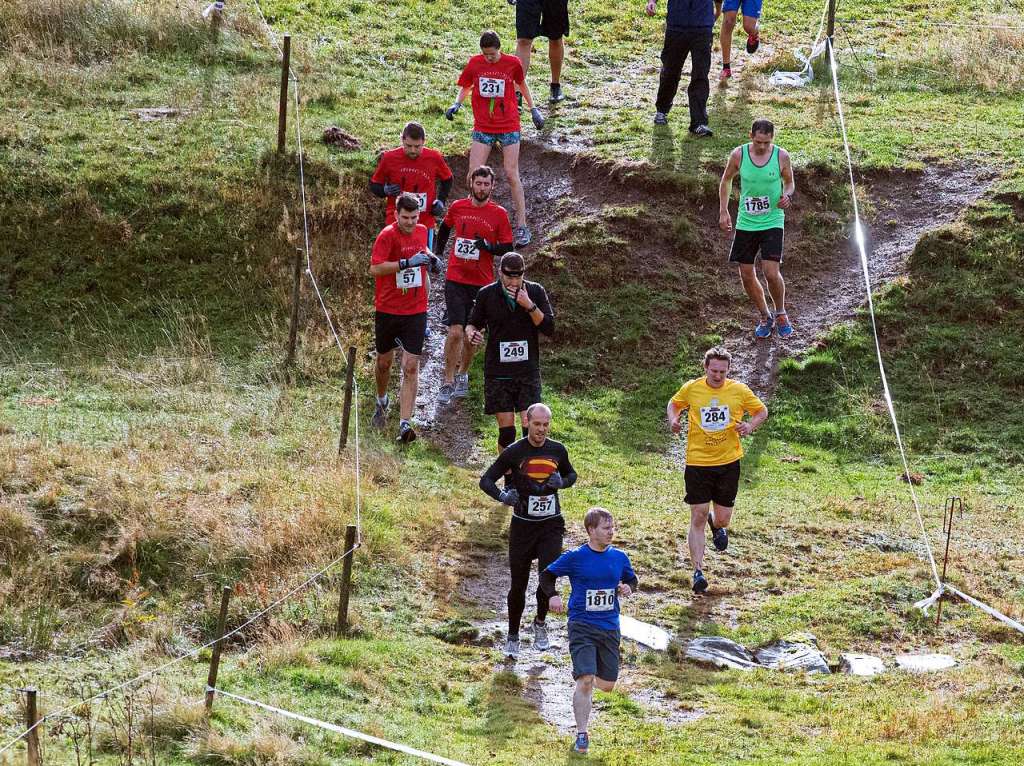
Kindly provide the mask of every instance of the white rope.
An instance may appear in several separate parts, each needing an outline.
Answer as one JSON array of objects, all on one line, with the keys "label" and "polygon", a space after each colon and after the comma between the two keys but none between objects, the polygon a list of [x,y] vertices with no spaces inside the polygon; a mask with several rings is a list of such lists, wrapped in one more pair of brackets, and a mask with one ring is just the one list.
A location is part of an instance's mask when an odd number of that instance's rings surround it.
[{"label": "white rope", "polygon": [[942,585],[914,486],[910,478],[910,469],[889,386],[882,356],[875,314],[863,226],[860,219],[852,159],[838,81],[838,69],[832,44],[827,45],[837,110],[848,168],[855,225],[854,234],[859,254],[866,291],[877,360],[886,404],[900,453],[906,479],[936,585],[941,589]]},{"label": "white rope", "polygon": [[1024,624],[1013,619],[973,597],[946,583],[944,586],[945,590],[954,594],[1012,628],[1024,634]]},{"label": "white rope", "polygon": [[823,9],[818,31],[807,55],[804,56],[802,47],[793,50],[793,54],[805,66],[798,72],[790,72],[776,71],[769,78],[769,84],[782,87],[801,87],[810,83],[813,79],[813,61],[823,53],[828,40],[823,37],[827,12],[827,4]]},{"label": "white rope", "polygon": [[352,738],[429,761],[447,766],[469,766],[464,763],[439,756],[404,745],[362,733],[358,731],[295,713],[213,687],[207,687],[207,691],[212,691],[245,704],[288,718],[299,721]]}]

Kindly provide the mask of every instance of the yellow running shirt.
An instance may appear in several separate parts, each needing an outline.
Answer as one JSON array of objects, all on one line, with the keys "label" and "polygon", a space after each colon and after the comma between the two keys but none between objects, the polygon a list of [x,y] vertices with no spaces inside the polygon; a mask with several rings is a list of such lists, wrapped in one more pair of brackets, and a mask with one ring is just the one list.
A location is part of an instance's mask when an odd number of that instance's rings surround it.
[{"label": "yellow running shirt", "polygon": [[745,384],[727,378],[721,387],[716,389],[708,386],[705,376],[685,383],[670,400],[682,410],[688,410],[688,436],[686,456],[686,464],[698,466],[716,466],[728,464],[741,458],[744,454],[735,427],[745,413],[752,414],[765,409],[765,405]]}]

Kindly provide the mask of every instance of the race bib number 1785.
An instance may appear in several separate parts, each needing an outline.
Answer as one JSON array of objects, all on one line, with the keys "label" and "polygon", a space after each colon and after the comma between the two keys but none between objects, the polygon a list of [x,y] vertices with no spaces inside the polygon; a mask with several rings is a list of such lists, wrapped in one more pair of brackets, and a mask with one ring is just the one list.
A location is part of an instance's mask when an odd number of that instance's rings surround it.
[{"label": "race bib number 1785", "polygon": [[771,204],[768,196],[748,196],[743,198],[743,206],[746,213],[752,215],[767,215],[771,210]]}]

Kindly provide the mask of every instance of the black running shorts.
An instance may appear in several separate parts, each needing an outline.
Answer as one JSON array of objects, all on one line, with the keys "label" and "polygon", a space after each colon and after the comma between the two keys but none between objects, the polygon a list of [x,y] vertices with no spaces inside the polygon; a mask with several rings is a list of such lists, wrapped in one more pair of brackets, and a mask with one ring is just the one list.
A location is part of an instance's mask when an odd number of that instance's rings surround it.
[{"label": "black running shorts", "polygon": [[481,286],[465,284],[448,280],[445,285],[445,314],[441,322],[446,326],[459,325],[464,327],[467,323],[470,314]]},{"label": "black running shorts", "polygon": [[733,507],[737,496],[740,473],[740,464],[738,460],[721,466],[700,466],[686,465],[684,473],[686,495],[683,501],[689,505],[697,505],[714,502],[716,506]]},{"label": "black running shorts", "polygon": [[484,384],[485,404],[484,413],[490,415],[506,412],[523,412],[531,405],[542,401],[542,387],[540,374],[538,372],[531,376],[516,378],[485,378]]},{"label": "black running shorts", "polygon": [[593,675],[603,680],[611,682],[617,681],[619,669],[621,632],[612,630],[605,630],[578,620],[569,620],[568,626],[569,649],[573,667],[573,678],[577,679],[584,675]]},{"label": "black running shorts", "polygon": [[728,262],[743,264],[753,264],[759,252],[762,260],[773,261],[781,263],[783,258],[784,229],[780,227],[758,231],[752,231],[736,230]]},{"label": "black running shorts", "polygon": [[546,37],[550,40],[558,40],[569,34],[568,0],[518,0],[516,7],[516,34],[519,39],[533,39],[537,37]]},{"label": "black running shorts", "polygon": [[427,322],[427,313],[422,313],[407,315],[398,315],[380,312],[375,313],[375,323],[376,349],[378,354],[383,354],[393,350],[399,345],[410,354],[418,355],[422,353]]}]

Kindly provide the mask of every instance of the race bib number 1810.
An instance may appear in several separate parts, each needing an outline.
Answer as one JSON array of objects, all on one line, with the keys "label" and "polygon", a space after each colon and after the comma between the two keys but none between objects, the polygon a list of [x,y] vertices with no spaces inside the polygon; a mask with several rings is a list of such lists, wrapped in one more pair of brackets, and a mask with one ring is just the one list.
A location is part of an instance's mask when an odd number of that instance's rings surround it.
[{"label": "race bib number 1810", "polygon": [[615,588],[609,588],[607,589],[588,589],[586,592],[586,611],[610,611],[614,608],[615,602]]}]

